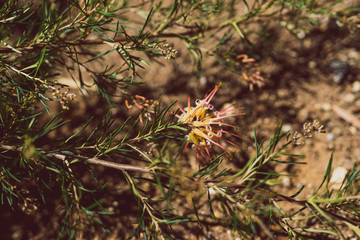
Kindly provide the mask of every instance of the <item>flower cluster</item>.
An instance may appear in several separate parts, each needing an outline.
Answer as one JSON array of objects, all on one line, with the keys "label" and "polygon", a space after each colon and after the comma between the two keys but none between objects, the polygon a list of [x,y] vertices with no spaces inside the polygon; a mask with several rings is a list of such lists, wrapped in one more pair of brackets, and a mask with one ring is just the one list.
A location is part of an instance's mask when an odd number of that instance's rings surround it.
[{"label": "flower cluster", "polygon": [[149,43],[146,39],[142,42],[142,46],[146,48],[149,48],[155,50],[167,60],[170,60],[175,58],[178,53],[179,52],[175,49],[174,49],[172,45],[167,43],[155,42]]},{"label": "flower cluster", "polygon": [[160,50],[161,55],[164,56],[165,59],[168,60],[174,59],[178,51],[171,46],[171,45],[166,43],[161,45],[157,43],[155,43],[153,47],[155,49]]},{"label": "flower cluster", "polygon": [[304,141],[300,142],[299,143],[299,139],[304,138],[312,138],[314,134],[320,133],[324,133],[327,131],[323,128],[325,127],[317,120],[314,120],[312,123],[310,122],[305,123],[303,126],[303,133],[302,135],[297,132],[296,131],[293,137],[292,136],[292,141],[293,141],[295,145],[302,145],[306,143]]},{"label": "flower cluster", "polygon": [[56,87],[49,85],[48,88],[50,88],[52,92],[52,94],[57,100],[58,98],[63,109],[68,110],[69,110],[69,103],[77,97],[76,94],[72,93],[70,93],[70,88],[68,88],[63,92],[59,91],[62,89],[60,87]]},{"label": "flower cluster", "polygon": [[[159,105],[158,101],[154,100],[149,100],[144,97],[139,95],[134,95],[136,96],[132,98],[132,100],[136,107],[141,110],[140,117],[140,122],[143,123],[144,123],[143,116],[151,122],[153,120],[152,115],[156,114],[155,113],[154,109]],[[128,109],[132,109],[133,107],[134,106],[130,105],[128,100],[126,98],[125,103],[125,104]]]},{"label": "flower cluster", "polygon": [[[250,91],[252,91],[255,85],[261,88],[264,84],[265,79],[261,76],[261,73],[259,65],[257,64],[255,59],[254,58],[250,58],[245,54],[241,54],[236,57],[237,59],[241,59],[241,63],[246,64],[242,66],[242,76],[249,84]],[[248,63],[252,63],[253,64],[248,64]]]},{"label": "flower cluster", "polygon": [[192,148],[196,150],[198,161],[201,155],[204,159],[211,159],[212,155],[214,155],[214,151],[211,147],[215,145],[220,148],[226,153],[228,149],[223,146],[219,143],[220,139],[236,147],[239,147],[232,142],[224,138],[222,134],[229,134],[240,138],[239,136],[233,133],[226,131],[221,127],[225,126],[235,128],[235,126],[222,122],[226,118],[240,115],[244,115],[244,113],[240,113],[230,114],[232,112],[243,108],[233,108],[233,104],[222,111],[216,111],[210,103],[215,94],[221,85],[219,84],[202,100],[198,99],[195,101],[196,107],[190,107],[190,97],[188,100],[188,105],[185,109],[179,108],[182,114],[177,116],[180,122],[188,125],[190,130],[189,134],[184,137],[188,140],[184,149],[192,142]]}]

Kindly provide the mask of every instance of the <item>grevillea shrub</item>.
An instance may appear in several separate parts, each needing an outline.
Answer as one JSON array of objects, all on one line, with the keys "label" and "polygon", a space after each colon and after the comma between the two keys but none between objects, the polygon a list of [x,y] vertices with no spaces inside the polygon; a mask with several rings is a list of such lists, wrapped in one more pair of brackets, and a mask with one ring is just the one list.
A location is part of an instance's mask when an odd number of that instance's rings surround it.
[{"label": "grevillea shrub", "polygon": [[[253,239],[322,239],[359,237],[359,170],[354,166],[346,175],[341,187],[333,188],[330,183],[332,156],[321,184],[313,194],[305,198],[298,198],[301,190],[288,196],[277,188],[281,175],[273,170],[273,164],[298,164],[297,160],[304,156],[288,153],[288,147],[302,144],[316,133],[324,133],[324,126],[317,121],[305,123],[303,133],[282,132],[282,124],[278,125],[270,139],[260,140],[255,130],[252,143],[243,142],[247,137],[238,133],[245,110],[238,102],[222,108],[216,103],[217,95],[224,89],[225,81],[232,81],[230,77],[208,82],[203,80],[204,66],[210,62],[221,67],[223,74],[238,80],[233,86],[248,91],[259,90],[270,81],[262,68],[262,60],[252,39],[266,37],[269,33],[260,26],[269,20],[282,27],[295,21],[298,27],[290,29],[298,34],[317,27],[316,17],[326,15],[351,32],[357,29],[358,19],[334,10],[334,1],[290,1],[286,0],[264,1],[124,1],[102,0],[31,1],[7,0],[0,2],[0,168],[2,225],[1,238],[28,239],[94,239],[173,239],[212,238],[208,233],[219,227],[230,234],[228,238]],[[165,103],[162,98],[151,93],[145,83],[158,80],[150,79],[148,74],[155,64],[180,64],[175,60],[181,55],[192,60],[191,79],[201,94],[188,93],[188,103],[182,106],[180,102]],[[246,143],[255,147],[254,153],[237,154]],[[173,81],[175,87],[187,95],[186,86]],[[182,72],[176,76],[179,80],[186,73]]]}]

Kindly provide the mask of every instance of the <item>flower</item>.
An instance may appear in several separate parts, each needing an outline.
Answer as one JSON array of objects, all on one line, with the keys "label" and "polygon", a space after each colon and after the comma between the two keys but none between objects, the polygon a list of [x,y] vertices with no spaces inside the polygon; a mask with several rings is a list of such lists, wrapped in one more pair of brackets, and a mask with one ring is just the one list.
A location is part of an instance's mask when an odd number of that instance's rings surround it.
[{"label": "flower", "polygon": [[223,130],[223,126],[234,128],[237,127],[223,122],[224,119],[235,116],[244,115],[244,113],[239,113],[231,114],[231,112],[244,108],[233,108],[234,104],[221,111],[216,111],[210,102],[221,85],[221,82],[202,100],[198,99],[195,101],[196,107],[190,107],[190,97],[188,100],[188,105],[185,109],[180,108],[182,115],[175,115],[180,119],[177,121],[188,125],[190,132],[184,137],[188,142],[186,143],[184,151],[191,142],[193,148],[197,153],[197,158],[199,161],[200,155],[207,160],[208,158],[210,159],[215,153],[211,146],[216,146],[218,147],[228,154],[228,149],[222,146],[219,142],[220,139],[236,147],[239,147],[232,142],[224,138],[222,134],[229,134],[239,138],[241,137],[228,131]]},{"label": "flower", "polygon": [[250,91],[253,91],[254,85],[261,87],[264,85],[265,80],[261,75],[260,67],[259,67],[254,58],[250,58],[245,54],[241,54],[236,57],[237,59],[241,59],[241,63],[243,63],[242,68],[242,76],[249,84]]},{"label": "flower", "polygon": [[[135,95],[135,97],[132,97],[133,102],[137,108],[141,110],[140,117],[140,121],[143,125],[144,123],[143,116],[145,116],[147,120],[151,122],[153,119],[152,115],[153,116],[155,114],[155,110],[154,110],[158,105],[159,104],[158,101],[152,100],[151,99],[149,100],[144,97],[139,95]],[[126,99],[125,102],[125,104],[128,109],[132,109],[133,107],[134,106],[130,105],[128,99]]]}]

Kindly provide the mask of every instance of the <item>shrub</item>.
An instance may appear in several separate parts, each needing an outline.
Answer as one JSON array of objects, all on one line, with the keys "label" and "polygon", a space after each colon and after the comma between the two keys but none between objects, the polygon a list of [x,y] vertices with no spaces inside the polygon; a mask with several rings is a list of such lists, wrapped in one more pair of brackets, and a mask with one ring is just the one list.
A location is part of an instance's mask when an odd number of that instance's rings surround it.
[{"label": "shrub", "polygon": [[[203,100],[189,101],[186,108],[178,108],[176,103],[165,104],[161,98],[145,94],[147,81],[158,81],[147,77],[147,71],[156,63],[170,64],[176,58],[183,43],[191,60],[194,67],[190,72],[197,76],[199,86],[204,64],[220,64],[241,80],[243,89],[254,90],[266,84],[266,73],[261,72],[261,55],[252,44],[267,33],[257,28],[262,21],[278,21],[288,25],[296,23],[293,33],[300,35],[317,26],[317,19],[313,16],[326,15],[341,22],[342,26],[354,30],[354,16],[336,13],[331,2],[299,1],[149,1],[102,1],[98,0],[32,1],[7,0],[0,4],[1,47],[0,114],[1,203],[5,212],[24,213],[34,217],[44,238],[82,238],[114,236],[125,238],[164,239],[183,238],[181,231],[194,231],[202,226],[220,225],[245,239],[257,236],[274,239],[282,235],[297,239],[324,236],[346,237],[342,229],[348,227],[359,237],[359,185],[356,180],[360,174],[355,165],[348,173],[340,188],[335,190],[329,184],[331,174],[332,156],[322,182],[317,191],[307,198],[297,198],[302,189],[290,196],[285,195],[276,188],[280,174],[272,170],[271,164],[299,164],[294,160],[303,156],[288,153],[287,146],[298,144],[315,133],[324,132],[323,126],[317,121],[306,123],[302,134],[283,132],[281,123],[275,130],[273,137],[268,140],[259,140],[254,129],[255,156],[244,160],[237,154],[242,137],[236,134],[237,123],[225,121],[233,118],[241,122],[241,109],[234,105],[220,110],[210,103],[220,85],[220,81],[206,88],[210,90]],[[225,163],[231,159],[242,162],[240,168],[232,169]],[[189,165],[197,154],[198,169],[194,171]],[[283,210],[279,202],[285,202],[290,206],[299,206]],[[194,151],[186,146],[193,145]]]}]

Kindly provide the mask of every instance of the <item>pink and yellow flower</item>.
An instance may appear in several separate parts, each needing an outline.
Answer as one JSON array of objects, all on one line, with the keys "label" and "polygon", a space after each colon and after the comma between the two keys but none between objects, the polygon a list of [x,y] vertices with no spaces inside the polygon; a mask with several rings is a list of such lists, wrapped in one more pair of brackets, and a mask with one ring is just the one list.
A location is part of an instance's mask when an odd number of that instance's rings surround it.
[{"label": "pink and yellow flower", "polygon": [[210,159],[215,153],[211,146],[216,146],[218,147],[228,154],[228,149],[220,144],[220,140],[224,141],[238,148],[236,144],[224,138],[222,134],[229,134],[239,138],[239,136],[233,133],[223,130],[222,126],[233,128],[237,128],[234,126],[223,122],[224,119],[235,116],[244,115],[244,113],[230,113],[243,108],[233,108],[234,104],[221,111],[216,111],[210,103],[215,94],[221,85],[221,83],[213,89],[203,100],[198,99],[195,101],[196,107],[190,107],[190,97],[188,100],[188,105],[185,109],[179,108],[182,114],[177,116],[180,122],[188,125],[190,130],[189,134],[184,137],[189,141],[185,144],[185,150],[190,143],[194,144],[191,146],[196,150],[198,161],[201,156],[206,159]]}]

